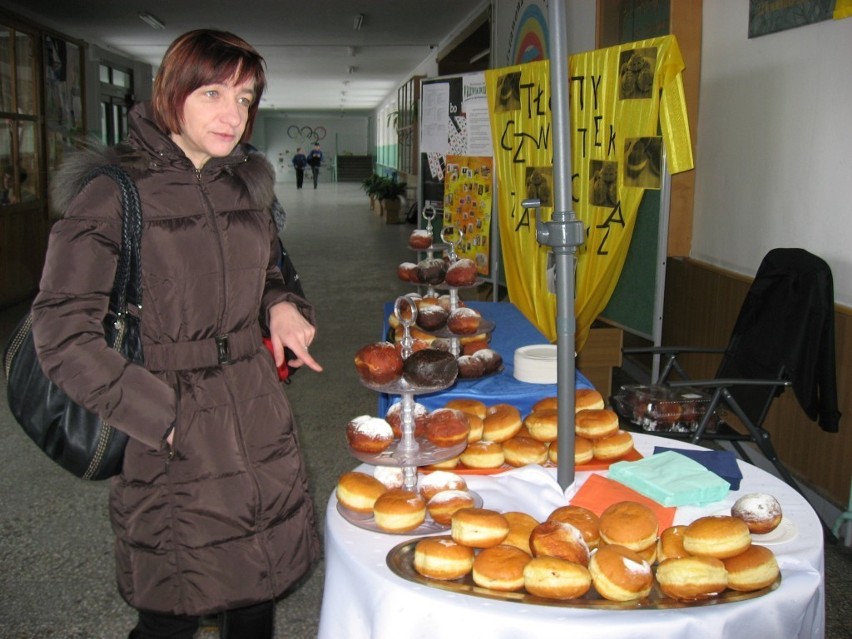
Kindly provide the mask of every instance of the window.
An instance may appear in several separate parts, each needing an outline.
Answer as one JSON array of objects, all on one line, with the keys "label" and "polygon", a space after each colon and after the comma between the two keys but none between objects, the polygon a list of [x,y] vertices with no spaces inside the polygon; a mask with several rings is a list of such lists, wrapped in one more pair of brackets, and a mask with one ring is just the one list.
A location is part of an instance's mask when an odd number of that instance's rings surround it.
[{"label": "window", "polygon": [[124,139],[127,135],[127,114],[133,100],[132,90],[133,80],[131,71],[103,64],[99,67],[100,89],[100,99],[101,141],[106,145],[113,145]]},{"label": "window", "polygon": [[42,190],[40,182],[40,150],[37,113],[38,95],[36,60],[36,40],[33,34],[23,32],[7,26],[0,26],[0,128],[0,207],[35,202],[41,198]]}]

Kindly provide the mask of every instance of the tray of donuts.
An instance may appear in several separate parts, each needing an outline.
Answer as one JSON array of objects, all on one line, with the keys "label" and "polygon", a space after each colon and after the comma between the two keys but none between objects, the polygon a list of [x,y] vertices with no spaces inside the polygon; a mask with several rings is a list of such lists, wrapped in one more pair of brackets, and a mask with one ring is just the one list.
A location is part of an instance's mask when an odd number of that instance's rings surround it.
[{"label": "tray of donuts", "polygon": [[[444,407],[460,410],[466,414],[471,427],[467,445],[458,456],[433,465],[429,469],[451,470],[465,474],[493,474],[529,464],[556,466],[558,459],[558,421],[555,397],[548,397],[534,404],[530,413],[524,417],[515,406],[503,403],[488,406],[482,401],[471,398],[456,398],[448,401]],[[633,461],[643,458],[634,447],[632,434],[619,428],[618,417],[613,411],[603,408],[603,401],[599,393],[593,389],[577,389],[576,397],[574,461],[576,470],[604,470],[617,461]]]},{"label": "tray of donuts", "polygon": [[362,415],[349,421],[345,431],[351,454],[361,461],[375,465],[394,466],[429,466],[439,464],[448,459],[457,457],[467,446],[470,430],[469,420],[465,414],[455,409],[445,408],[429,411],[421,404],[412,401],[413,436],[414,444],[403,443],[403,420],[404,402],[393,403],[384,418]]},{"label": "tray of donuts", "polygon": [[362,384],[373,390],[392,394],[411,393],[426,393],[444,389],[453,385],[458,377],[458,364],[456,358],[449,352],[429,348],[413,351],[405,358],[400,344],[383,341],[368,344],[360,348],[354,356],[354,364]]},{"label": "tray of donuts", "polygon": [[470,491],[462,476],[445,472],[419,476],[416,487],[406,490],[403,471],[400,467],[376,466],[372,474],[355,470],[345,473],[339,479],[336,487],[337,509],[343,518],[355,526],[376,532],[391,534],[422,535],[449,530],[452,514],[463,508],[482,508],[482,498],[474,491]]},{"label": "tray of donuts", "polygon": [[452,261],[448,255],[442,257],[427,257],[415,263],[407,261],[399,264],[397,268],[397,275],[401,281],[419,285],[440,286],[455,288],[467,288],[476,286],[485,281],[478,275],[476,263],[471,259],[462,257]]},{"label": "tray of donuts", "polygon": [[[412,340],[412,349],[416,351],[429,348],[450,352],[452,348],[451,338],[458,338],[458,353],[459,377],[465,379],[475,379],[498,373],[503,370],[503,360],[501,355],[490,346],[490,337],[496,326],[494,322],[485,318],[477,310],[464,306],[460,300],[456,309],[450,310],[449,296],[443,295],[438,297],[430,296],[419,298],[411,295],[417,306],[417,314],[413,324],[408,327]],[[394,313],[388,317],[389,333],[387,338],[397,344],[402,340],[405,330],[400,320]],[[405,314],[407,306],[403,305],[400,310]]]},{"label": "tray of donuts", "polygon": [[778,587],[782,577],[774,554],[769,548],[752,543],[745,521],[732,516],[702,517],[688,525],[672,526],[660,532],[657,517],[646,505],[625,500],[611,505],[598,516],[586,508],[568,505],[555,509],[543,523],[524,512],[499,512],[485,508],[466,507],[455,512],[450,519],[450,534],[403,542],[389,552],[386,563],[393,572],[410,581],[459,593],[523,603],[557,606],[626,609],[677,608],[733,602],[765,595]]}]

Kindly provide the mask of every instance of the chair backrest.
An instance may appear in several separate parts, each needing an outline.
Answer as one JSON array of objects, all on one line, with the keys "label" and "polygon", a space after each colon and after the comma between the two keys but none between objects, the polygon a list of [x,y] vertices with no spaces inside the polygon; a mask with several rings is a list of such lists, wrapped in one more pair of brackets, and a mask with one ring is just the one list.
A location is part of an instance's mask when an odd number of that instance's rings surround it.
[{"label": "chair backrest", "polygon": [[[804,398],[800,394],[815,378],[817,368],[829,355],[817,342],[824,339],[826,332],[830,329],[830,360],[832,376],[834,367],[833,308],[833,286],[830,268],[822,259],[802,249],[782,248],[771,250],[763,259],[742,306],[723,359],[715,378],[785,379],[793,382],[799,400],[808,413],[808,403],[818,404],[812,397]],[[731,389],[731,393],[755,425],[760,427],[773,399],[783,392],[783,387],[737,386]],[[817,414],[808,414],[813,420]]]}]

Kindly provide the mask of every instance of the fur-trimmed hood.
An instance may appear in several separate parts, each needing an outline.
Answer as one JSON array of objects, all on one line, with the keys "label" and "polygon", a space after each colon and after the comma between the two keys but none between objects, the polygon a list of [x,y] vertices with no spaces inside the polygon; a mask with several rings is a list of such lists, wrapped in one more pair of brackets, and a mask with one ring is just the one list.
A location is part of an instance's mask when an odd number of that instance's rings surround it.
[{"label": "fur-trimmed hood", "polygon": [[[88,140],[81,149],[73,153],[64,161],[53,182],[52,195],[55,210],[64,215],[71,202],[81,190],[92,170],[105,164],[119,164],[135,179],[148,172],[157,172],[169,165],[192,167],[191,162],[174,142],[155,125],[149,103],[139,103],[129,113],[130,133],[128,140],[113,147],[108,147],[95,140]],[[203,170],[224,171],[238,178],[254,205],[260,208],[270,208],[275,198],[274,190],[275,174],[273,167],[263,155],[248,145],[239,144],[226,158],[212,158]]]}]

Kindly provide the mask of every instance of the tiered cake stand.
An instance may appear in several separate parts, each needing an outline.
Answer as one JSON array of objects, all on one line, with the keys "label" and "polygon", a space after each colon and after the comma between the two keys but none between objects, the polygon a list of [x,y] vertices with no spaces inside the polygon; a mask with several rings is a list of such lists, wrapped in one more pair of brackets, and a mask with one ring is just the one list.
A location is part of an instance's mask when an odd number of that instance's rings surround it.
[{"label": "tiered cake stand", "polygon": [[[417,467],[433,465],[460,455],[467,445],[467,440],[451,447],[438,447],[424,437],[415,437],[414,399],[417,395],[435,392],[449,388],[455,383],[455,379],[432,385],[414,385],[402,378],[387,384],[373,384],[362,380],[363,385],[374,391],[401,396],[401,438],[381,453],[373,454],[351,451],[354,456],[361,461],[372,465],[398,467],[402,468],[404,489],[417,491]],[[395,301],[394,314],[403,326],[404,334],[401,342],[402,356],[405,360],[411,354],[413,340],[410,334],[410,328],[416,320],[417,309],[415,300],[409,296],[402,296]],[[388,532],[376,526],[372,516],[349,511],[338,504],[338,510],[345,519],[356,526],[378,532]],[[403,533],[413,535],[445,531],[448,527],[436,523],[428,517],[417,529]],[[481,506],[481,498],[474,494],[474,501]]]}]

